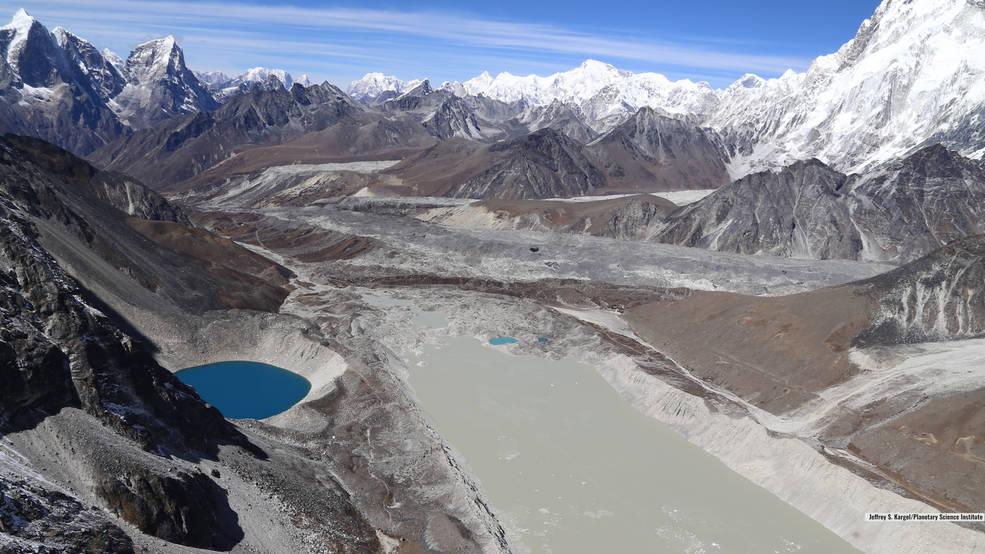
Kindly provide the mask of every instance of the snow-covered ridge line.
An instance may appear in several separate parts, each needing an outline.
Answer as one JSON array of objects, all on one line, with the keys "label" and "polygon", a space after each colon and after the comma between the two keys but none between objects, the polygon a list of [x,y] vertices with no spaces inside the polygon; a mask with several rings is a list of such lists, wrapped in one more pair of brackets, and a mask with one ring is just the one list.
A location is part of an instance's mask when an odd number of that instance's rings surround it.
[{"label": "snow-covered ridge line", "polygon": [[[482,97],[510,104],[522,122],[538,108],[553,106],[577,115],[577,122],[590,129],[590,136],[607,133],[644,106],[718,132],[729,153],[728,168],[732,179],[814,157],[844,173],[859,173],[937,142],[963,155],[980,158],[985,151],[985,135],[980,124],[985,116],[985,4],[979,0],[947,0],[925,1],[883,0],[873,15],[862,23],[855,37],[834,53],[819,57],[802,73],[791,71],[771,80],[747,73],[722,90],[703,82],[673,81],[658,73],[633,73],[590,59],[576,68],[545,76],[483,73],[463,82],[445,82],[440,88],[459,97]],[[80,39],[73,42],[85,54],[85,68],[100,68],[98,81],[82,87],[100,91],[100,104],[112,110],[124,123],[137,127],[150,125],[160,118],[199,109],[210,110],[229,94],[267,87],[290,86],[292,79],[282,70],[255,68],[234,79],[218,73],[191,74],[171,37],[139,45],[124,64],[114,55],[100,53]],[[13,101],[39,105],[44,96],[29,91],[57,85],[58,81],[39,83],[38,75],[51,75],[70,66],[52,56],[50,72],[46,66],[23,73],[21,56],[36,64],[45,64],[38,52],[55,52],[63,47],[39,45],[53,35],[21,9],[0,33],[0,45],[15,88],[27,90]],[[406,81],[379,73],[370,73],[350,84],[347,91],[357,100],[388,100],[413,90],[426,81]],[[136,54],[148,51],[158,53],[146,60]],[[24,48],[27,41],[38,41],[39,48]]]},{"label": "snow-covered ridge line", "polygon": [[556,102],[577,105],[591,125],[603,133],[639,108],[648,107],[669,114],[694,118],[698,124],[718,130],[734,150],[729,168],[733,178],[815,157],[845,173],[861,172],[934,143],[942,143],[965,156],[980,158],[985,151],[985,137],[980,123],[985,116],[985,4],[979,0],[902,1],[884,0],[870,18],[861,23],[855,37],[834,53],[818,57],[805,72],[788,71],[771,80],[747,73],[725,89],[715,89],[703,82],[673,81],[657,73],[631,73],[591,59],[576,68],[546,76],[501,73],[493,77],[488,71],[461,83],[447,83],[442,87],[458,94],[479,95],[509,103],[543,106]]},{"label": "snow-covered ridge line", "polygon": [[1,93],[19,105],[29,105],[52,95],[30,93],[34,91],[57,91],[65,84],[90,113],[85,116],[71,115],[75,119],[97,119],[106,117],[99,110],[112,112],[118,119],[104,123],[104,129],[123,124],[135,127],[148,126],[175,114],[214,109],[218,103],[185,64],[183,52],[172,35],[147,41],[135,46],[125,61],[109,51],[100,52],[89,42],[60,27],[50,31],[39,21],[20,8],[8,24],[0,28],[0,53],[4,58],[0,67],[9,68],[9,84]]},{"label": "snow-covered ridge line", "polygon": [[386,75],[381,72],[371,72],[364,75],[362,78],[352,81],[346,89],[347,94],[356,99],[374,99],[385,93],[390,92],[398,94],[402,94],[411,90],[427,79],[421,79],[403,80],[391,75]]},{"label": "snow-covered ridge line", "polygon": [[223,72],[215,71],[195,72],[196,77],[205,84],[218,98],[222,99],[240,92],[248,91],[258,87],[270,89],[276,87],[290,89],[295,83],[307,87],[312,83],[308,74],[303,74],[296,79],[284,69],[263,67],[257,66],[248,69],[242,73],[235,76],[231,76]]}]

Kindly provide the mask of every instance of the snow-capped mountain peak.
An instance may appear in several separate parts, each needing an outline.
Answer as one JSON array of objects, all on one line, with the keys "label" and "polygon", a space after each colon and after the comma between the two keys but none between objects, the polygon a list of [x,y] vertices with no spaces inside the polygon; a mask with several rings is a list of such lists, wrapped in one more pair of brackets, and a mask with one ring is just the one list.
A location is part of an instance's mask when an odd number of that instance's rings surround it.
[{"label": "snow-capped mountain peak", "polygon": [[144,81],[154,78],[163,78],[169,73],[181,72],[186,70],[183,54],[172,34],[162,38],[156,39],[139,44],[132,51],[126,62],[127,72],[131,75],[131,80]]},{"label": "snow-capped mountain peak", "polygon": [[734,82],[730,87],[731,88],[753,89],[762,87],[767,81],[758,75],[747,73]]},{"label": "snow-capped mountain peak", "polygon": [[254,67],[247,70],[244,74],[237,78],[240,82],[245,82],[262,83],[268,81],[271,76],[275,77],[282,83],[285,88],[290,88],[294,82],[290,74],[286,71],[282,69],[274,69],[262,67]]},{"label": "snow-capped mountain peak", "polygon": [[610,64],[597,60],[591,59],[587,59],[575,70],[583,75],[589,77],[595,76],[605,78],[625,77],[630,75],[630,72],[623,71]]},{"label": "snow-capped mountain peak", "polygon": [[369,72],[361,78],[351,82],[346,92],[352,97],[361,100],[373,99],[385,93],[389,93],[402,94],[418,86],[422,81],[418,79],[407,81],[402,80],[394,76],[386,75],[381,72]]},{"label": "snow-capped mountain peak", "polygon": [[942,141],[969,155],[985,147],[978,121],[985,112],[985,4],[979,0],[940,0],[935,2],[884,0],[872,17],[862,23],[855,37],[833,54],[817,58],[804,74],[787,73],[751,89],[734,86],[723,92],[719,109],[707,123],[723,130],[740,149],[732,167],[734,176],[787,164],[794,160],[816,157],[844,172],[860,171],[908,153],[928,143]]},{"label": "snow-capped mountain peak", "polygon": [[232,77],[222,72],[196,72],[196,77],[207,86],[217,98],[224,99],[237,94],[260,90],[290,89],[296,82],[305,86],[309,86],[310,82],[306,74],[299,80],[295,80],[286,70],[261,67],[254,67],[239,75]]},{"label": "snow-capped mountain peak", "polygon": [[577,106],[592,127],[603,132],[608,130],[636,112],[640,107],[652,107],[667,113],[680,114],[706,114],[713,110],[717,103],[717,92],[705,83],[695,83],[687,80],[673,81],[658,73],[634,73],[618,69],[610,64],[589,59],[573,69],[546,76],[530,75],[520,77],[504,71],[493,78],[487,71],[460,84],[469,94],[485,96],[508,103],[521,102],[532,107],[547,106],[555,102]]},{"label": "snow-capped mountain peak", "polygon": [[210,92],[186,66],[183,52],[172,35],[157,39],[140,44],[133,49],[125,63],[128,85],[115,100],[116,111],[124,121],[133,126],[142,126],[173,114],[215,109],[217,103]]},{"label": "snow-capped mountain peak", "polygon": [[426,96],[435,91],[432,88],[428,79],[424,79],[402,93],[399,98],[415,96]]},{"label": "snow-capped mountain peak", "polygon": [[38,24],[38,20],[32,16],[24,9],[20,8],[14,13],[10,22],[1,27],[0,30],[9,30],[17,32],[22,31],[27,32],[34,24]]},{"label": "snow-capped mountain peak", "polygon": [[113,51],[108,48],[104,48],[101,53],[105,59],[113,64],[118,67],[121,67],[125,65],[125,61],[117,54]]},{"label": "snow-capped mountain peak", "polygon": [[51,30],[51,34],[55,37],[56,40],[59,45],[64,48],[66,44],[72,37],[76,37],[61,26],[58,26]]},{"label": "snow-capped mountain peak", "polygon": [[105,55],[101,53],[88,41],[58,26],[52,32],[69,63],[68,66],[76,68],[82,75],[80,81],[88,81],[87,84],[103,101],[107,101],[121,92],[127,83],[127,78],[121,69],[122,65],[118,60],[107,59]]},{"label": "snow-capped mountain peak", "polygon": [[33,86],[44,86],[46,78],[41,73],[42,69],[34,73],[28,68],[24,72],[25,59],[35,57],[48,59],[46,65],[51,66],[57,65],[55,58],[57,43],[55,37],[35,18],[22,8],[15,13],[10,21],[0,29],[0,49],[4,54],[7,62],[14,71],[26,78],[25,82]]}]

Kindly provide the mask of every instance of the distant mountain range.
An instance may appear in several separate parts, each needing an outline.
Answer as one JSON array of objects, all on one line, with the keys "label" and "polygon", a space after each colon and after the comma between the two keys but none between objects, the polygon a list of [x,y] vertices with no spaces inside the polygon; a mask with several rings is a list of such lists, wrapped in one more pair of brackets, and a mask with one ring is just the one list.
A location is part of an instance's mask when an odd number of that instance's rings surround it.
[{"label": "distant mountain range", "polygon": [[[575,69],[546,76],[484,73],[461,83],[446,83],[442,87],[460,94],[478,96],[539,108],[557,102],[575,107],[595,131],[607,132],[644,106],[675,116],[689,116],[720,133],[733,150],[728,165],[734,179],[767,168],[778,168],[800,159],[817,158],[846,173],[867,169],[937,141],[973,159],[982,157],[985,141],[979,122],[985,110],[985,57],[985,8],[976,0],[943,0],[935,2],[884,1],[862,25],[855,37],[835,53],[817,58],[805,73],[788,72],[773,80],[747,74],[722,91],[690,80],[672,81],[657,73],[630,73],[591,59]],[[360,79],[349,88],[351,93],[367,94]],[[398,80],[388,78],[387,83],[400,84]]]},{"label": "distant mountain range", "polygon": [[[985,50],[985,8],[969,0],[946,0],[932,4],[885,1],[860,28],[856,37],[834,54],[819,57],[805,73],[788,72],[775,80],[746,75],[719,91],[702,82],[672,81],[657,73],[631,73],[591,59],[575,69],[546,76],[483,75],[430,88],[445,100],[453,96],[466,100],[465,105],[494,101],[506,106],[495,112],[461,114],[460,106],[448,105],[433,124],[438,138],[502,139],[520,129],[530,132],[546,125],[572,134],[575,139],[586,143],[615,128],[644,107],[716,132],[727,149],[725,162],[732,178],[814,157],[845,173],[868,169],[938,141],[967,157],[978,158],[985,150],[985,138],[977,122],[985,110],[985,63],[979,53]],[[51,32],[22,9],[0,31],[0,92],[5,130],[38,136],[84,154],[134,129],[147,128],[175,115],[213,110],[228,97],[275,86],[311,85],[306,75],[296,80],[284,70],[257,67],[237,76],[190,70],[172,36],[138,45],[125,60],[61,28]],[[376,107],[413,92],[427,80],[404,80],[371,72],[345,89],[355,101]],[[522,124],[509,130],[502,126],[515,117]],[[543,119],[547,111],[558,117]]]},{"label": "distant mountain range", "polygon": [[[789,72],[773,80],[747,74],[723,90],[685,80],[675,82],[655,73],[630,73],[591,59],[575,69],[546,76],[484,75],[434,86],[427,78],[406,81],[374,72],[352,83],[345,92],[330,84],[312,85],[306,76],[296,80],[286,71],[256,67],[238,76],[191,72],[172,36],[138,45],[125,60],[60,28],[51,32],[21,9],[0,32],[0,131],[39,137],[84,155],[104,167],[134,175],[152,187],[174,192],[232,186],[276,165],[390,159],[402,161],[373,180],[362,177],[337,189],[351,193],[361,187],[401,195],[438,195],[517,200],[613,193],[725,188],[705,202],[660,223],[659,240],[729,250],[798,256],[901,260],[942,240],[978,230],[976,215],[946,195],[930,202],[940,178],[964,192],[976,190],[980,171],[973,168],[985,150],[980,118],[985,114],[985,29],[985,5],[968,0],[945,0],[933,4],[886,0],[839,52],[818,58],[805,73]],[[912,236],[893,236],[901,220],[913,231],[908,210],[944,205],[951,227],[929,221]],[[817,207],[800,206],[808,189],[833,210],[824,221],[838,228],[817,230]],[[753,223],[735,215],[762,192],[774,189],[745,214],[780,218],[756,221],[757,229],[737,230]],[[800,226],[766,231],[771,225]],[[960,175],[974,180],[960,187]],[[637,234],[655,237],[655,228]]]},{"label": "distant mountain range", "polygon": [[259,89],[269,89],[278,87],[290,89],[295,82],[306,87],[312,84],[308,75],[303,73],[296,81],[291,74],[282,69],[273,69],[262,67],[254,67],[237,76],[230,76],[221,72],[195,72],[196,77],[207,86],[212,93],[220,100],[234,95],[250,92]]},{"label": "distant mountain range", "polygon": [[[171,36],[136,45],[125,61],[109,50],[100,51],[89,42],[60,27],[51,31],[21,8],[0,31],[0,109],[4,114],[1,130],[40,137],[84,155],[132,130],[150,127],[176,115],[213,111],[222,100],[235,92],[246,92],[266,86],[290,86],[294,81],[285,71],[255,68],[236,78],[216,73],[197,75],[187,67],[182,50]],[[308,84],[306,76],[299,81]]]}]

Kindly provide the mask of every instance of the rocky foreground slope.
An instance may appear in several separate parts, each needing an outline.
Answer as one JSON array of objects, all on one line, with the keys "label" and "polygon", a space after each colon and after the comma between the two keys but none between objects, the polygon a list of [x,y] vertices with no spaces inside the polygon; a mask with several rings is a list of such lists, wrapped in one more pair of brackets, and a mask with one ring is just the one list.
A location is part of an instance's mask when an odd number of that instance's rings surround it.
[{"label": "rocky foreground slope", "polygon": [[[0,374],[7,385],[0,392],[0,487],[5,501],[0,505],[1,547],[15,552],[45,547],[52,552],[184,552],[186,547],[228,551],[333,552],[379,552],[399,545],[454,551],[508,551],[500,528],[470,481],[406,397],[401,384],[375,364],[369,351],[343,349],[314,325],[277,312],[289,294],[291,271],[204,229],[192,226],[187,215],[129,178],[97,170],[67,152],[35,140],[8,136],[0,140],[0,313]],[[227,421],[156,361],[193,365],[231,348],[241,357],[252,346],[267,355],[276,352],[316,384],[314,402],[281,427]],[[341,235],[297,230],[282,239],[311,247],[320,260],[357,256],[370,245],[352,248]]]}]

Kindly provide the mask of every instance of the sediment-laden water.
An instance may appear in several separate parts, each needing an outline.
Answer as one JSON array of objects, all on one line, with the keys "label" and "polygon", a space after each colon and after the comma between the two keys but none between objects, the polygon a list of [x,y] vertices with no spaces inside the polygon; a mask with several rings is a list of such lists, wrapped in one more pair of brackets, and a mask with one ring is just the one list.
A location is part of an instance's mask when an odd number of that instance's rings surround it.
[{"label": "sediment-laden water", "polygon": [[569,360],[555,361],[506,353],[511,346],[489,346],[473,338],[457,337],[424,347],[416,360],[410,360],[410,382],[422,406],[441,435],[459,452],[519,546],[530,552],[581,553],[616,552],[682,552],[831,553],[856,551],[833,533],[733,471],[668,428],[633,409],[591,367]]}]

